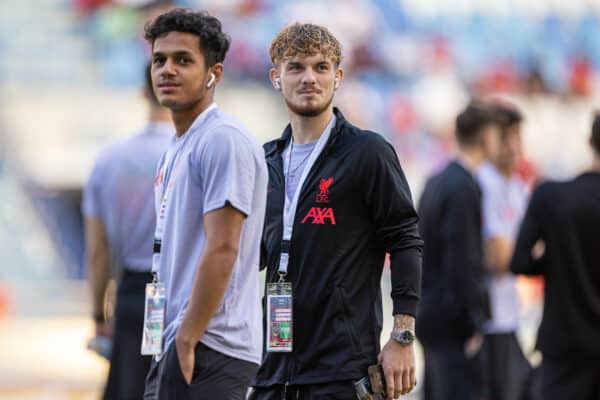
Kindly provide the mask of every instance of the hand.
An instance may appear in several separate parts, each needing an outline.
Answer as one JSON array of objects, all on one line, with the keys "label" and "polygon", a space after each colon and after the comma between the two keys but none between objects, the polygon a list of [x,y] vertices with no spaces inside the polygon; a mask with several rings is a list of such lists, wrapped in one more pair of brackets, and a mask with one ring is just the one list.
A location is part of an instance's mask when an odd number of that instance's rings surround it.
[{"label": "hand", "polygon": [[382,365],[386,383],[388,400],[397,398],[401,395],[409,393],[414,388],[416,384],[415,361],[414,344],[404,346],[392,339],[390,339],[383,348],[378,358],[378,362]]},{"label": "hand", "polygon": [[104,322],[97,322],[99,321],[95,322],[95,336],[98,336],[111,338],[112,336],[112,328],[108,323]]},{"label": "hand", "polygon": [[180,369],[184,378],[184,380],[188,385],[191,384],[195,361],[195,351],[194,353],[195,346],[181,337],[178,332],[175,339],[176,348]]},{"label": "hand", "polygon": [[467,339],[464,345],[464,353],[467,358],[471,358],[475,356],[479,351],[483,343],[483,334],[477,333],[471,337]]}]

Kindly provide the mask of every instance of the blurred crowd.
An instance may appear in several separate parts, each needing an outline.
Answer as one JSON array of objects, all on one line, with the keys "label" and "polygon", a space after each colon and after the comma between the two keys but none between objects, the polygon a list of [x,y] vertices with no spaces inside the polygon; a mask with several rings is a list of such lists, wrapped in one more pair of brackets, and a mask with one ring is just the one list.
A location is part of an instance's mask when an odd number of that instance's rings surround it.
[{"label": "blurred crowd", "polygon": [[[130,130],[109,121],[124,121],[129,114],[132,126],[139,121],[124,93],[136,93],[143,84],[142,65],[151,52],[142,34],[144,24],[171,6],[205,8],[220,18],[233,43],[225,62],[226,71],[221,98],[236,98],[231,112],[245,112],[259,119],[269,116],[269,121],[258,121],[250,128],[263,141],[279,133],[271,120],[280,120],[282,110],[273,108],[270,102],[278,97],[269,85],[267,74],[270,65],[267,48],[277,29],[295,21],[310,21],[326,25],[341,39],[345,56],[342,65],[346,72],[344,83],[335,100],[354,124],[382,132],[395,146],[417,199],[428,174],[443,167],[454,151],[453,118],[472,96],[501,95],[509,98],[524,112],[523,135],[525,159],[518,170],[529,183],[542,176],[564,178],[584,168],[589,161],[585,144],[597,91],[600,58],[600,43],[594,39],[600,32],[600,9],[583,0],[553,8],[544,1],[527,2],[465,1],[455,4],[446,1],[354,0],[339,1],[211,0],[64,0],[40,2],[36,21],[46,18],[44,24],[23,25],[28,2],[3,4],[0,19],[8,31],[18,25],[27,27],[17,42],[8,35],[0,36],[0,47],[8,56],[0,61],[0,84],[7,87],[13,82],[32,87],[35,98],[25,92],[15,96],[3,90],[5,127],[0,137],[7,148],[14,148],[14,164],[28,179],[50,191],[38,191],[34,197],[43,199],[43,205],[61,218],[50,218],[51,230],[67,244],[60,253],[71,254],[69,264],[77,265],[71,275],[81,276],[82,244],[77,234],[81,229],[81,218],[78,213],[79,193],[97,150],[120,133]],[[48,122],[46,132],[38,132],[26,116],[31,100],[40,118]],[[114,117],[109,120],[90,111],[100,107]],[[68,115],[57,111],[66,106],[72,110]],[[43,32],[46,24],[52,35]],[[75,101],[83,95],[87,102]],[[60,90],[41,90],[51,86]]]},{"label": "blurred crowd", "polygon": [[[82,221],[79,211],[81,187],[50,185],[24,173],[22,151],[10,151],[17,142],[43,170],[53,150],[31,134],[29,141],[16,140],[22,126],[13,122],[24,114],[10,114],[23,99],[38,105],[47,103],[27,96],[11,97],[5,89],[14,75],[41,87],[77,85],[90,75],[93,86],[84,96],[92,107],[111,104],[115,109],[129,103],[118,96],[139,91],[144,79],[142,66],[150,56],[149,44],[143,39],[143,26],[166,9],[176,6],[208,10],[220,18],[233,43],[225,61],[226,72],[221,94],[235,97],[244,92],[257,103],[248,105],[248,114],[261,107],[263,115],[281,113],[264,99],[277,97],[268,80],[270,40],[281,27],[300,20],[326,25],[341,41],[344,48],[344,85],[334,99],[351,122],[381,133],[394,144],[417,202],[429,174],[444,167],[455,151],[454,119],[472,97],[506,97],[522,111],[525,157],[517,168],[518,176],[531,185],[545,177],[565,178],[588,166],[587,140],[594,104],[598,104],[600,59],[600,8],[584,0],[552,7],[541,0],[521,2],[481,1],[332,0],[325,2],[296,0],[60,0],[39,2],[69,16],[60,31],[52,28],[63,21],[59,18],[48,21],[48,40],[57,40],[56,46],[29,46],[34,36],[45,29],[28,24],[17,41],[9,35],[0,35],[0,50],[12,56],[0,61],[0,86],[6,107],[1,117],[7,120],[0,130],[0,193],[7,202],[0,210],[0,221],[6,229],[0,229],[0,247],[7,263],[21,268],[4,268],[0,282],[34,277],[41,281],[51,276],[81,279],[84,275]],[[85,171],[100,144],[114,134],[103,123],[86,132],[79,120],[86,119],[88,128],[96,122],[92,114],[83,116],[76,109],[60,119],[55,112],[65,99],[80,99],[78,95],[63,96],[61,91],[38,91],[40,99],[50,99],[57,107],[37,107],[39,121],[47,117],[48,131],[41,132],[66,152],[84,142],[95,150],[76,159],[78,171]],[[523,303],[520,314],[537,313],[542,287],[538,282],[518,286]],[[0,320],[16,304],[8,288],[0,285]],[[85,65],[87,74],[76,75],[73,68],[47,79],[62,64]],[[17,3],[0,5],[0,22],[18,17],[2,10],[19,10]],[[56,138],[55,132],[77,133],[78,140]],[[85,57],[66,57],[62,54],[79,54],[79,41],[86,44]],[[262,139],[279,133],[264,127],[265,132],[253,132]],[[54,50],[58,55],[42,66],[37,60],[51,55]],[[59,44],[63,33],[74,41]],[[14,54],[29,62],[23,69]],[[42,315],[36,300],[30,307]],[[536,325],[539,314],[529,318]],[[243,108],[243,98],[235,104]],[[36,153],[35,144],[44,149]]]},{"label": "blurred crowd", "polygon": [[[183,6],[191,8],[205,8],[221,17],[225,30],[234,38],[227,62],[228,73],[239,79],[266,80],[265,71],[269,66],[267,51],[270,40],[279,27],[294,21],[309,19],[317,23],[325,23],[340,37],[345,49],[344,67],[354,76],[379,89],[406,89],[416,87],[426,76],[443,74],[454,78],[462,89],[479,93],[498,91],[537,93],[558,93],[562,95],[585,96],[590,95],[596,75],[595,69],[600,63],[600,44],[592,39],[600,33],[600,14],[584,7],[580,18],[548,11],[541,15],[528,15],[525,8],[514,5],[507,13],[481,12],[474,6],[465,13],[449,12],[419,13],[418,8],[398,0],[358,0],[329,2],[256,0],[205,1],[195,0],[147,0],[129,1],[73,0],[81,19],[82,32],[96,44],[98,61],[104,63],[103,83],[117,85],[135,85],[141,82],[141,73],[123,74],[123,70],[130,70],[140,54],[148,54],[147,45],[140,35],[143,24],[168,6]],[[407,128],[406,122],[397,128]]]},{"label": "blurred crowd", "polygon": [[[202,1],[196,0],[152,0],[124,1],[78,0],[72,2],[79,17],[80,33],[94,43],[94,57],[99,67],[99,84],[111,87],[137,87],[141,81],[139,60],[148,57],[149,49],[141,34],[144,24],[167,7],[178,6],[207,9],[220,17],[233,40],[226,62],[228,81],[268,84],[267,72],[270,65],[267,51],[270,40],[281,26],[297,21],[310,21],[326,25],[339,37],[344,47],[345,57],[342,65],[346,71],[346,84],[336,100],[347,112],[349,118],[360,126],[372,126],[394,143],[409,171],[431,171],[443,165],[453,150],[452,119],[470,97],[501,93],[509,96],[523,108],[530,125],[525,127],[525,146],[528,156],[541,173],[564,177],[583,165],[577,162],[580,146],[570,151],[538,143],[544,140],[538,133],[543,129],[545,138],[554,141],[568,129],[589,127],[589,107],[580,105],[590,102],[597,84],[600,61],[600,44],[592,39],[600,34],[600,12],[584,2],[577,2],[570,13],[544,6],[545,2],[532,2],[528,5],[506,3],[503,7],[493,1],[463,2],[459,5],[443,4],[411,4],[398,0],[360,0],[323,2],[259,0]],[[535,167],[525,164],[522,169],[530,176],[534,175]],[[420,189],[423,172],[416,172],[416,188]]]}]

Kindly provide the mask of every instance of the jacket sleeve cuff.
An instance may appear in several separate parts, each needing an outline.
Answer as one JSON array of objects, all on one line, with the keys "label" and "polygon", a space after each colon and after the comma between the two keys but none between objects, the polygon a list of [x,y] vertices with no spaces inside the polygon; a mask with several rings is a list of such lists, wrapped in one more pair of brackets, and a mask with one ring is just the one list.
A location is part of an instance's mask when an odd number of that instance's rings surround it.
[{"label": "jacket sleeve cuff", "polygon": [[410,315],[414,317],[416,316],[418,302],[420,297],[421,275],[421,261],[422,257],[420,248],[409,248],[390,253],[391,281],[391,296],[393,303],[393,315],[403,314]]},{"label": "jacket sleeve cuff", "polygon": [[404,298],[399,299],[393,299],[393,315],[408,315],[412,316],[416,318],[418,299]]}]

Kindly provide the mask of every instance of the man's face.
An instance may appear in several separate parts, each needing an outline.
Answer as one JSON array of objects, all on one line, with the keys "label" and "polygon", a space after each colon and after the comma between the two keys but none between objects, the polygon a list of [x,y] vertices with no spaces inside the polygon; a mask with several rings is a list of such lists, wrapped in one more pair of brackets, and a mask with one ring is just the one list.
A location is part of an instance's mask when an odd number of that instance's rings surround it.
[{"label": "man's face", "polygon": [[483,153],[485,158],[491,161],[497,160],[500,150],[500,140],[501,132],[499,126],[495,124],[490,124],[483,128],[481,135],[481,141]]},{"label": "man's face", "polygon": [[153,45],[153,55],[151,72],[154,91],[160,104],[173,110],[186,109],[192,107],[202,101],[210,92],[206,87],[208,71],[205,64],[205,58],[199,47],[199,38],[193,34],[174,31],[156,39]]},{"label": "man's face", "polygon": [[280,89],[289,110],[298,115],[309,117],[320,115],[331,106],[335,90],[335,82],[336,76],[340,82],[344,72],[336,66],[333,59],[322,54],[310,56],[297,56],[284,61],[279,67],[278,71],[273,70],[271,74],[272,79],[280,78]]},{"label": "man's face", "polygon": [[505,173],[509,174],[514,172],[522,156],[522,144],[520,132],[520,124],[515,124],[504,129],[502,133],[498,155],[494,162],[498,168]]}]

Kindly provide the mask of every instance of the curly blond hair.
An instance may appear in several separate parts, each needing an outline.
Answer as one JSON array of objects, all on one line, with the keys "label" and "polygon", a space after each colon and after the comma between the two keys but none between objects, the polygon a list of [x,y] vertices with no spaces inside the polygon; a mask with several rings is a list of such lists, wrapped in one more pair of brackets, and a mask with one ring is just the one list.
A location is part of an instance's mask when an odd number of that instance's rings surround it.
[{"label": "curly blond hair", "polygon": [[322,26],[306,23],[296,23],[282,29],[276,36],[271,43],[269,52],[272,63],[275,67],[279,67],[281,63],[291,58],[299,55],[304,56],[312,56],[321,53],[327,57],[332,58],[338,67],[342,61],[342,47],[340,43],[328,29]]}]

